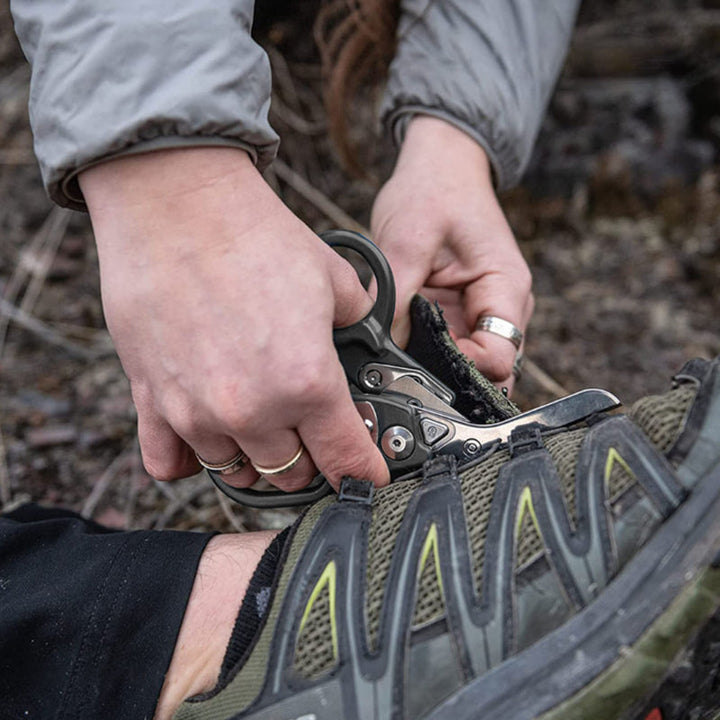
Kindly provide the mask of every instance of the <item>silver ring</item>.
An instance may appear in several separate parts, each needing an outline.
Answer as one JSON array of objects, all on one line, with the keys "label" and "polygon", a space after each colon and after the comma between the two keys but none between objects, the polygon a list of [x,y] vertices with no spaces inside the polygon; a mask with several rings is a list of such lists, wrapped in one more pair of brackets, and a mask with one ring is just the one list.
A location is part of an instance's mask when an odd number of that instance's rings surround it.
[{"label": "silver ring", "polygon": [[524,359],[523,353],[519,352],[516,355],[513,365],[512,373],[516,381],[519,381],[522,375],[522,366]]},{"label": "silver ring", "polygon": [[241,470],[247,464],[248,457],[241,449],[238,454],[230,460],[222,463],[211,463],[204,460],[196,451],[195,455],[198,461],[205,469],[213,471],[223,475],[227,475],[235,473]]},{"label": "silver ring", "polygon": [[251,461],[252,466],[260,475],[267,476],[273,476],[285,473],[291,470],[299,461],[305,450],[304,446],[301,443],[297,451],[291,459],[282,465],[275,467],[266,467],[255,464]]},{"label": "silver ring", "polygon": [[496,316],[487,315],[479,318],[475,328],[476,331],[484,331],[492,333],[504,338],[512,342],[516,349],[520,348],[523,338],[523,333],[512,323]]}]

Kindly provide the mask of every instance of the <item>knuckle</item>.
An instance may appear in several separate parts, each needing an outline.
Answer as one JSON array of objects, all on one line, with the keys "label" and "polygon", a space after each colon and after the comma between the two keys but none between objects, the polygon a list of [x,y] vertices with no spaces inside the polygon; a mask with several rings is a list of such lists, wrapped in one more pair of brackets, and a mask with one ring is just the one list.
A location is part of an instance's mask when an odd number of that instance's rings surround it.
[{"label": "knuckle", "polygon": [[168,423],[175,432],[182,438],[186,440],[198,437],[202,433],[203,427],[203,423],[197,415],[189,410],[183,411],[175,411],[168,413],[167,417]]},{"label": "knuckle", "polygon": [[285,394],[288,400],[306,403],[308,399],[314,402],[328,398],[332,393],[332,386],[329,379],[331,374],[328,370],[331,360],[323,353],[313,353],[309,358],[286,375],[284,386]]},{"label": "knuckle", "polygon": [[216,403],[214,410],[221,424],[234,434],[244,434],[254,426],[257,422],[258,417],[263,413],[260,405],[246,398],[241,400],[228,398],[225,399]]},{"label": "knuckle", "polygon": [[221,425],[236,432],[243,433],[255,423],[258,415],[262,410],[262,405],[258,395],[247,391],[236,382],[231,381],[211,383],[209,387],[206,404]]}]

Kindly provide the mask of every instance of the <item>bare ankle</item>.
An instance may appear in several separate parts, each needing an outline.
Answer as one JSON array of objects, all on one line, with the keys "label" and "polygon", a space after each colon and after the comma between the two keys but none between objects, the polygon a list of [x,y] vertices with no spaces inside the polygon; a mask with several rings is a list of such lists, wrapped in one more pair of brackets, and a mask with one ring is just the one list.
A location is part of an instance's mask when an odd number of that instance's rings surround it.
[{"label": "bare ankle", "polygon": [[257,565],[276,533],[271,531],[255,533],[219,535],[211,540],[201,558],[171,661],[156,708],[155,720],[169,720],[186,698],[212,689],[216,684],[222,662],[242,600]]}]

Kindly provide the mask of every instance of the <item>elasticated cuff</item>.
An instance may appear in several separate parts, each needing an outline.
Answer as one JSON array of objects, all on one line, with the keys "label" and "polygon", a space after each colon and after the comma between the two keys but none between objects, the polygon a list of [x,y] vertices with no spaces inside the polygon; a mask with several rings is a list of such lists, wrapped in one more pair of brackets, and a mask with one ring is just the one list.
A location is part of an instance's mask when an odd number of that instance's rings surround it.
[{"label": "elasticated cuff", "polygon": [[80,211],[87,212],[87,206],[79,184],[78,177],[83,171],[109,161],[128,156],[144,154],[170,149],[200,147],[223,147],[243,150],[247,152],[254,164],[262,169],[268,165],[274,157],[274,152],[268,157],[266,153],[260,149],[247,143],[234,139],[219,137],[212,137],[194,136],[190,137],[174,136],[167,136],[133,144],[122,150],[100,158],[75,169],[69,171],[57,181],[49,183],[48,189],[51,199],[61,206]]}]

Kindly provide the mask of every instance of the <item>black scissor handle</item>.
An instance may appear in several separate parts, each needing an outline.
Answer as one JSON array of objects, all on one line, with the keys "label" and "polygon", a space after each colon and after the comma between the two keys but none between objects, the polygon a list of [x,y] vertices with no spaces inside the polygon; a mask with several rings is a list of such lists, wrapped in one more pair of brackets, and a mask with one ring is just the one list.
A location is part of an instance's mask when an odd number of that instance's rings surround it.
[{"label": "black scissor handle", "polygon": [[[319,235],[325,243],[338,250],[347,249],[355,252],[367,263],[377,283],[377,293],[374,305],[364,318],[350,326],[333,330],[333,339],[340,361],[351,384],[362,390],[373,390],[362,379],[363,368],[371,363],[382,363],[416,371],[425,376],[428,372],[412,358],[395,345],[390,334],[395,306],[395,285],[390,265],[381,251],[371,240],[356,232],[345,230],[330,230]],[[235,488],[224,482],[218,472],[207,471],[213,482],[222,492],[238,503],[254,508],[270,508],[291,507],[312,503],[334,491],[322,475],[318,475],[306,488],[292,492],[255,490],[251,488]]]},{"label": "black scissor handle", "polygon": [[375,278],[377,285],[376,302],[364,318],[350,326],[335,329],[333,333],[334,344],[349,381],[365,392],[371,389],[362,379],[363,368],[369,364],[379,362],[412,370],[425,374],[425,369],[395,344],[391,336],[391,329],[395,308],[395,284],[389,263],[379,248],[369,239],[358,233],[346,230],[334,230],[321,233],[321,238],[331,247],[339,249],[346,248],[355,252],[367,263]]},{"label": "black scissor handle", "polygon": [[[377,330],[377,337],[384,335],[388,337],[393,320],[395,305],[395,283],[389,263],[379,248],[369,239],[359,233],[347,230],[330,230],[320,234],[321,239],[332,248],[343,249],[348,249],[355,252],[367,263],[375,278],[377,285],[377,291],[376,300],[371,310],[362,320],[349,327],[337,329],[334,334],[336,340],[352,333],[352,329],[365,324],[375,326]],[[385,346],[381,338],[377,344],[378,348]]]},{"label": "black scissor handle", "polygon": [[316,501],[332,493],[333,489],[322,475],[317,475],[307,487],[293,492],[286,492],[279,490],[258,490],[251,488],[238,488],[225,483],[219,473],[211,470],[206,470],[215,486],[234,501],[248,507],[263,509],[302,506]]}]

